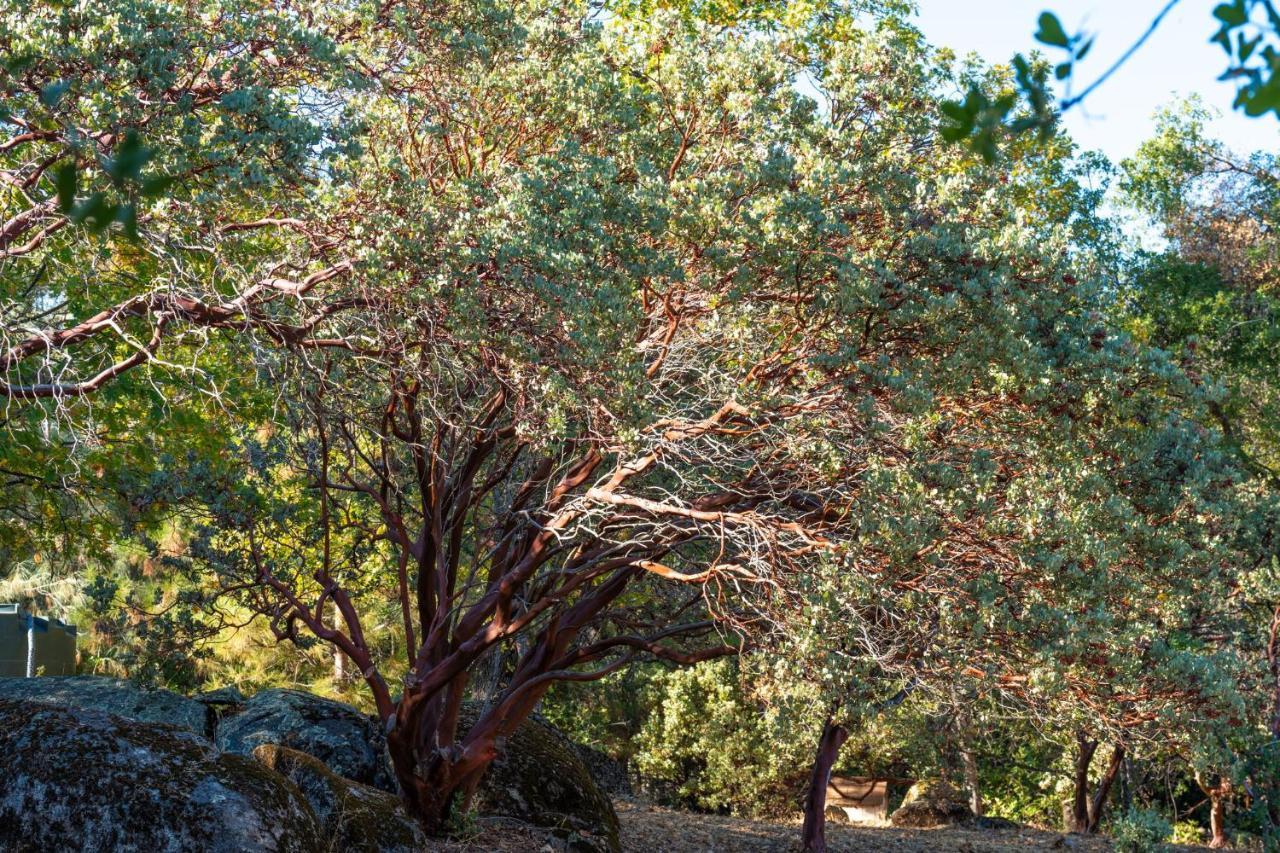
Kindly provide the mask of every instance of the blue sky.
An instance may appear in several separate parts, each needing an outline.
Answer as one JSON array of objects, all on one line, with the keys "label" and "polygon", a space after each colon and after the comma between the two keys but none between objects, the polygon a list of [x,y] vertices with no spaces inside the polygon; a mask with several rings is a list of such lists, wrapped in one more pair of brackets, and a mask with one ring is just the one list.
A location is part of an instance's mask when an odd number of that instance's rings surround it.
[{"label": "blue sky", "polygon": [[[1234,87],[1215,78],[1226,68],[1226,55],[1208,40],[1214,31],[1212,11],[1218,0],[1181,0],[1140,51],[1088,100],[1068,113],[1064,123],[1083,148],[1101,150],[1114,160],[1127,156],[1150,134],[1154,110],[1180,96],[1198,93],[1207,105],[1223,113],[1213,127],[1214,134],[1238,151],[1280,150],[1280,122],[1272,115],[1251,119],[1231,111]],[[1166,0],[917,0],[920,10],[918,24],[931,43],[952,48],[961,56],[974,51],[990,63],[1006,63],[1015,52],[1028,52],[1036,46],[1033,36],[1039,14],[1047,9],[1056,13],[1069,33],[1084,30],[1098,35],[1092,51],[1078,71],[1084,84],[1103,72],[1148,26]],[[1045,49],[1052,59],[1058,54]]]}]

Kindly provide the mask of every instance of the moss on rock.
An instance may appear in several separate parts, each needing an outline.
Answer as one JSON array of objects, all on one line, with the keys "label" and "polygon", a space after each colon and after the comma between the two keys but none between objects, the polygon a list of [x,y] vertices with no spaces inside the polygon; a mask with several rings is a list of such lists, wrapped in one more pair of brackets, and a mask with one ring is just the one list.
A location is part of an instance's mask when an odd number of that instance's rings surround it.
[{"label": "moss on rock", "polygon": [[[537,718],[529,718],[512,735],[499,744],[499,757],[492,763],[480,782],[475,804],[479,812],[508,816],[541,826],[553,828],[577,849],[615,853],[621,850],[618,820],[611,801],[599,789],[589,771],[563,734]],[[469,703],[463,707],[459,728],[460,734],[466,733],[479,717],[480,706]]]},{"label": "moss on rock", "polygon": [[311,853],[321,848],[320,825],[301,792],[291,783],[249,758],[219,754],[206,740],[180,727],[134,721],[91,709],[58,707],[22,701],[0,700],[0,772],[5,780],[0,789],[0,835],[14,851],[78,850],[91,851],[178,851]]},{"label": "moss on rock", "polygon": [[321,824],[331,850],[355,853],[411,853],[425,847],[426,839],[418,825],[407,815],[396,795],[340,777],[316,758],[305,753],[274,744],[264,744],[255,748],[253,755],[266,766],[293,782],[305,796]]}]

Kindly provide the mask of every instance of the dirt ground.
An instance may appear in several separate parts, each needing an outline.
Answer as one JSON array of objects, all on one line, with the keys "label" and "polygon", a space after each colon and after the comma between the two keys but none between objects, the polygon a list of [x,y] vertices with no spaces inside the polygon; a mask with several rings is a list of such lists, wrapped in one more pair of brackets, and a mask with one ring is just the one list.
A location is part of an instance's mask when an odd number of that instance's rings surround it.
[{"label": "dirt ground", "polygon": [[[623,828],[623,843],[627,852],[662,851],[669,853],[780,853],[798,849],[799,822],[771,823],[722,816],[686,813],[638,803],[617,802],[616,806]],[[929,830],[861,827],[828,823],[826,832],[829,849],[834,853],[994,853],[1005,851],[1043,850],[1067,850],[1081,852],[1110,850],[1110,844],[1099,839],[1084,839],[1030,829],[989,830],[950,828]]]},{"label": "dirt ground", "polygon": [[[628,853],[792,853],[798,849],[799,822],[774,823],[679,811],[620,799],[614,803],[621,823],[623,848]],[[1027,828],[995,829],[944,828],[931,830],[857,827],[828,823],[827,836],[830,853],[1011,853],[1034,850],[1092,853],[1113,849],[1105,838],[1088,838]],[[565,842],[550,835],[548,831],[505,819],[481,818],[474,839],[429,847],[430,853],[556,853],[567,850]],[[1208,847],[1170,846],[1169,851],[1200,851]]]}]

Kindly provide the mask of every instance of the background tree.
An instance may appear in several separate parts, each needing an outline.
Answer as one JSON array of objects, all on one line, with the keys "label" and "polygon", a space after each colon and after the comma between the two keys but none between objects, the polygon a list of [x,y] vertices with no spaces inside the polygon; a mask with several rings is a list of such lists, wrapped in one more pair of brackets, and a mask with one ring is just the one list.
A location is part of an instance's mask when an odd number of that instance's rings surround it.
[{"label": "background tree", "polygon": [[[1235,577],[1226,579],[1222,595],[1237,597],[1238,626],[1226,642],[1253,661],[1242,682],[1250,699],[1247,726],[1240,726],[1228,741],[1243,765],[1229,771],[1224,760],[1202,772],[1220,780],[1203,785],[1216,793],[1215,811],[1233,778],[1238,792],[1246,778],[1269,778],[1263,767],[1275,750],[1274,708],[1276,704],[1273,632],[1277,610],[1270,580],[1274,573],[1277,436],[1275,372],[1280,362],[1275,285],[1276,245],[1274,235],[1277,183],[1274,158],[1264,152],[1242,157],[1205,134],[1206,110],[1193,101],[1163,113],[1156,134],[1124,166],[1122,187],[1130,204],[1155,222],[1169,242],[1166,251],[1139,256],[1125,294],[1125,319],[1136,334],[1178,357],[1206,391],[1208,410],[1250,474],[1255,503],[1240,513],[1249,520],[1247,551]],[[1253,791],[1256,802],[1274,802],[1275,794],[1263,797],[1260,785]],[[1269,814],[1262,822],[1280,826]]]}]

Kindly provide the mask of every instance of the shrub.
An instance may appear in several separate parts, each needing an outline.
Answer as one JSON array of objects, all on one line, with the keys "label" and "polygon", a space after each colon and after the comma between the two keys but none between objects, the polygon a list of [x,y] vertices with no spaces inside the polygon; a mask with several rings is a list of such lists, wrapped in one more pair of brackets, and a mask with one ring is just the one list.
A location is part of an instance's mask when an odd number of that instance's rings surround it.
[{"label": "shrub", "polygon": [[1134,809],[1113,823],[1112,830],[1114,849],[1120,853],[1150,853],[1163,849],[1164,843],[1173,832],[1173,828],[1165,818],[1155,811]]},{"label": "shrub", "polygon": [[745,690],[736,660],[719,660],[669,672],[653,682],[652,708],[638,735],[633,765],[645,782],[663,798],[683,806],[755,816],[793,813],[798,809],[803,784],[809,772],[813,746],[820,722],[798,721]]},{"label": "shrub", "polygon": [[1170,840],[1174,844],[1197,845],[1203,843],[1205,835],[1204,829],[1194,821],[1180,821],[1173,825]]}]

